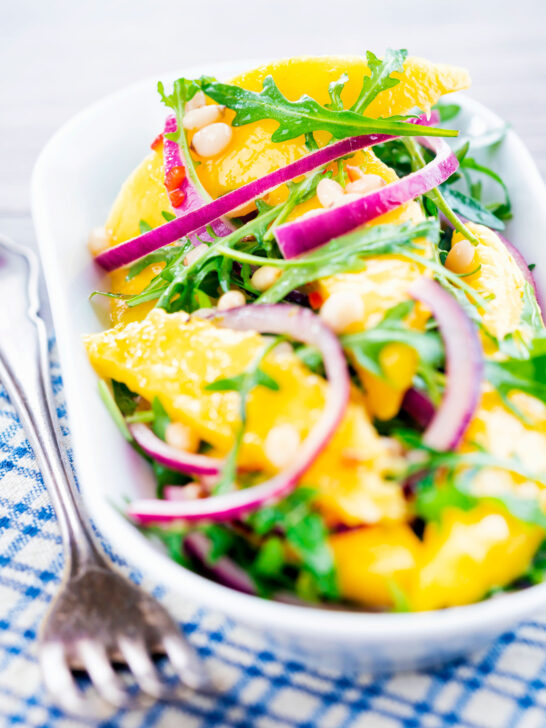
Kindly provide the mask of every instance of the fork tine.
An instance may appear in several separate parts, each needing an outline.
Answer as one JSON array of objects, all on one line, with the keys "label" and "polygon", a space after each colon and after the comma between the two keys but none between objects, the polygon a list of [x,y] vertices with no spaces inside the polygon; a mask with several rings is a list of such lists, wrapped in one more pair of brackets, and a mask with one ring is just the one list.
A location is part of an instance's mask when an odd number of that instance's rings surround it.
[{"label": "fork tine", "polygon": [[108,657],[105,647],[101,644],[85,638],[76,644],[76,649],[88,674],[90,679],[100,696],[107,702],[118,708],[125,707],[129,701],[128,693],[121,680],[114,670]]},{"label": "fork tine", "polygon": [[160,699],[165,697],[167,692],[167,686],[163,683],[155,666],[146,648],[145,642],[141,639],[128,637],[122,634],[118,641],[120,651],[141,690],[154,698]]},{"label": "fork tine", "polygon": [[67,663],[64,646],[57,642],[47,642],[42,644],[39,653],[39,660],[44,683],[55,700],[63,709],[70,713],[81,713],[84,709],[85,702],[82,694],[77,686],[72,673]]},{"label": "fork tine", "polygon": [[176,627],[162,635],[162,643],[168,658],[173,669],[183,684],[195,690],[205,690],[211,687],[211,682],[209,674],[203,665],[198,659],[192,647],[184,639]]}]

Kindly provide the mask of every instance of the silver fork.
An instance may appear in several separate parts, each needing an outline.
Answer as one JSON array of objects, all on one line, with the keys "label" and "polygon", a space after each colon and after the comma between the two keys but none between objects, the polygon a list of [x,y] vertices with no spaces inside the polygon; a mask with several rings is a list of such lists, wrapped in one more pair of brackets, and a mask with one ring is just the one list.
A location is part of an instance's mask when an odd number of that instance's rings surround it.
[{"label": "silver fork", "polygon": [[61,585],[43,622],[39,638],[39,659],[45,684],[57,702],[70,713],[85,710],[85,700],[74,679],[72,669],[83,669],[103,699],[117,707],[127,704],[129,697],[128,687],[113,667],[113,662],[120,662],[128,667],[141,691],[155,698],[165,698],[173,695],[173,686],[161,678],[151,655],[157,651],[166,653],[170,666],[183,684],[196,690],[209,683],[203,666],[171,617],[157,601],[111,569],[94,544],[85,522],[69,465],[59,444],[58,422],[50,383],[46,331],[39,313],[39,277],[37,260],[33,253],[0,235],[0,377],[19,415],[36,457],[57,516],[64,549],[64,570]]}]

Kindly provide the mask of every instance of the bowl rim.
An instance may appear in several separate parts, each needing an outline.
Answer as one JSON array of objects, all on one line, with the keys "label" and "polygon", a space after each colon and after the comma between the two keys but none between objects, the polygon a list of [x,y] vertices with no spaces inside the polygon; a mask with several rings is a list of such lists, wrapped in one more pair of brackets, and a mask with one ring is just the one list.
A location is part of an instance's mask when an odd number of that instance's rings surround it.
[{"label": "bowl rim", "polygon": [[[421,635],[425,638],[455,636],[475,630],[489,630],[492,619],[508,624],[546,604],[546,583],[472,604],[431,611],[406,613],[380,613],[334,610],[281,603],[238,592],[192,572],[177,564],[160,551],[103,496],[86,487],[82,477],[81,493],[89,515],[99,531],[119,554],[175,592],[186,594],[191,602],[223,613],[236,620],[272,631],[286,632],[316,638],[319,634],[329,641],[364,640],[368,642],[398,642],[413,641]],[[60,304],[60,299],[51,294],[55,287],[61,285],[52,256],[47,254],[50,243],[47,226],[47,205],[41,192],[48,183],[48,169],[62,147],[64,137],[74,131],[87,116],[122,102],[125,96],[146,91],[156,82],[157,74],[126,86],[103,97],[77,113],[62,125],[42,149],[33,169],[31,185],[31,208],[49,295],[56,335],[61,343],[67,336],[68,319]],[[163,78],[175,78],[181,75],[218,74],[228,75],[265,63],[270,59],[244,59],[223,63],[203,64],[161,74]],[[507,132],[532,176],[530,184],[540,190],[546,204],[546,187],[529,151],[516,132],[509,128]],[[457,100],[464,109],[481,116],[498,125],[505,123],[498,115],[474,99],[458,93]],[[72,387],[65,379],[65,397],[70,421]],[[59,351],[63,376],[66,371],[61,345]],[[76,468],[78,463],[78,450],[74,445]]]}]

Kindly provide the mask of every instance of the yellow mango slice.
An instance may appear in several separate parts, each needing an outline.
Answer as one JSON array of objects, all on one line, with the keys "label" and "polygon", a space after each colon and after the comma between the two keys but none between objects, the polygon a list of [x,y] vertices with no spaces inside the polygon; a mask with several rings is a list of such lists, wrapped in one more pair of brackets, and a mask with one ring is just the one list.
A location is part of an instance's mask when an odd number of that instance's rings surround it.
[{"label": "yellow mango slice", "polygon": [[140,234],[139,223],[143,219],[152,227],[156,227],[166,222],[160,212],[165,211],[172,212],[172,207],[164,185],[163,156],[163,147],[160,143],[142,162],[127,179],[124,183],[115,201],[105,224],[112,246],[117,245]]},{"label": "yellow mango slice", "polygon": [[[488,304],[482,316],[485,327],[496,337],[500,339],[520,328],[520,319],[523,307],[523,296],[525,281],[523,274],[514,261],[509,251],[495,232],[482,225],[468,223],[469,228],[479,240],[475,254],[475,267],[480,266],[480,271],[463,279],[472,287],[488,299]],[[454,232],[452,245],[464,238],[460,233]]]},{"label": "yellow mango slice", "polygon": [[[546,406],[535,398],[520,392],[514,392],[510,398],[512,402],[522,413],[527,420],[526,422],[509,410],[495,389],[487,388],[483,395],[478,409],[465,434],[464,442],[461,448],[464,452],[475,450],[476,445],[501,460],[515,460],[531,474],[542,475],[546,474]],[[473,490],[480,495],[500,495],[507,493],[536,498],[546,507],[546,489],[540,483],[500,468],[487,467],[480,470],[473,479]]]},{"label": "yellow mango slice", "polygon": [[413,587],[416,569],[420,556],[421,542],[408,526],[401,524],[381,525],[353,530],[332,535],[329,540],[335,559],[339,588],[343,597],[367,607],[386,608],[393,606],[393,590],[397,588],[404,594],[409,594]]},{"label": "yellow mango slice", "polygon": [[[172,419],[188,425],[220,455],[225,455],[232,447],[239,422],[239,395],[235,392],[205,392],[204,387],[217,379],[235,376],[245,370],[266,342],[259,334],[218,328],[206,321],[180,314],[168,314],[156,308],[144,320],[86,337],[85,341],[90,360],[100,377],[119,380],[151,402],[157,396]],[[323,495],[324,509],[330,520],[355,523],[402,519],[406,512],[406,505],[399,486],[383,478],[383,473],[388,464],[388,449],[368,420],[363,406],[356,401],[350,404],[343,422],[327,447],[301,481],[306,485],[318,488]],[[279,392],[258,386],[251,392],[247,405],[247,424],[239,462],[242,468],[274,473],[278,468],[267,456],[266,437],[273,427],[290,424],[302,442],[323,411],[327,382],[307,370],[292,352],[273,351],[263,363],[263,369],[279,383]]]},{"label": "yellow mango slice", "polygon": [[[224,153],[211,159],[202,159],[198,171],[201,181],[212,196],[216,197],[273,171],[308,153],[302,137],[279,143],[271,142],[271,136],[279,124],[269,119],[234,128],[232,142]],[[296,100],[306,93],[321,104],[329,103],[328,85],[346,72],[349,79],[341,97],[347,108],[355,101],[362,85],[363,76],[370,74],[365,59],[358,56],[301,56],[277,61],[246,72],[232,79],[231,83],[253,91],[260,91],[265,77],[271,75],[284,95],[291,100]],[[379,94],[366,111],[367,115],[375,118],[407,113],[417,107],[426,112],[434,105],[443,94],[466,88],[471,84],[468,74],[464,69],[442,65],[436,65],[420,58],[408,58],[404,65],[404,73],[394,75],[400,79],[399,84]],[[320,145],[327,142],[329,134],[318,133],[316,137]],[[227,114],[225,119],[230,120],[234,114]]]},{"label": "yellow mango slice", "polygon": [[[165,211],[172,212],[172,207],[164,185],[163,148],[161,143],[142,161],[122,186],[109,214],[105,227],[113,247],[140,234],[139,224],[142,219],[153,227],[163,224],[165,220],[161,213]],[[161,270],[162,264],[149,267],[129,281],[126,279],[127,269],[123,268],[112,272],[110,276],[110,292],[134,295],[141,292],[151,280]],[[154,305],[154,301],[130,308],[123,299],[112,299],[110,308],[111,322],[115,324],[141,320]]]},{"label": "yellow mango slice", "polygon": [[468,604],[483,598],[492,588],[505,586],[525,571],[544,536],[544,531],[536,526],[527,525],[515,519],[506,512],[485,504],[467,512],[456,509],[445,509],[441,524],[428,523],[425,530],[423,546],[411,603],[413,609],[421,611]]}]

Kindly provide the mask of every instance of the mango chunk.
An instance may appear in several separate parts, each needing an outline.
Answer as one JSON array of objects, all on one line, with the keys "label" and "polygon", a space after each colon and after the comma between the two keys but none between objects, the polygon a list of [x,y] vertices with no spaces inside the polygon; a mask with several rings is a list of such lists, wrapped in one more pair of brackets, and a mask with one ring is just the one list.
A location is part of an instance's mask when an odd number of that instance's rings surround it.
[{"label": "mango chunk", "polygon": [[[167,314],[161,309],[154,309],[144,320],[86,337],[85,342],[90,360],[100,377],[119,380],[151,402],[157,396],[172,419],[188,425],[221,456],[231,449],[240,422],[238,393],[230,391],[206,391],[205,386],[220,378],[232,377],[243,372],[265,344],[265,338],[256,333],[218,328],[209,322],[182,314]],[[355,523],[399,520],[405,517],[406,506],[400,486],[382,477],[389,464],[388,448],[369,422],[362,404],[355,395],[336,434],[303,478],[302,483],[320,490],[322,504],[330,521]],[[272,351],[261,366],[279,385],[279,391],[257,386],[250,394],[247,405],[247,424],[239,462],[241,468],[272,473],[278,469],[267,455],[266,439],[271,428],[289,423],[302,442],[323,411],[327,385],[325,380],[307,370],[293,352]]]},{"label": "mango chunk", "polygon": [[408,526],[403,524],[395,524],[361,528],[332,535],[329,540],[335,559],[340,591],[345,598],[368,607],[385,608],[393,606],[393,593],[396,588],[400,589],[404,594],[408,594],[413,586],[422,543]]},{"label": "mango chunk", "polygon": [[543,529],[525,524],[503,511],[484,503],[473,510],[445,509],[441,524],[428,523],[425,532],[422,552],[411,602],[413,609],[421,611],[468,604],[481,599],[493,588],[506,586],[525,571],[544,536]]}]

